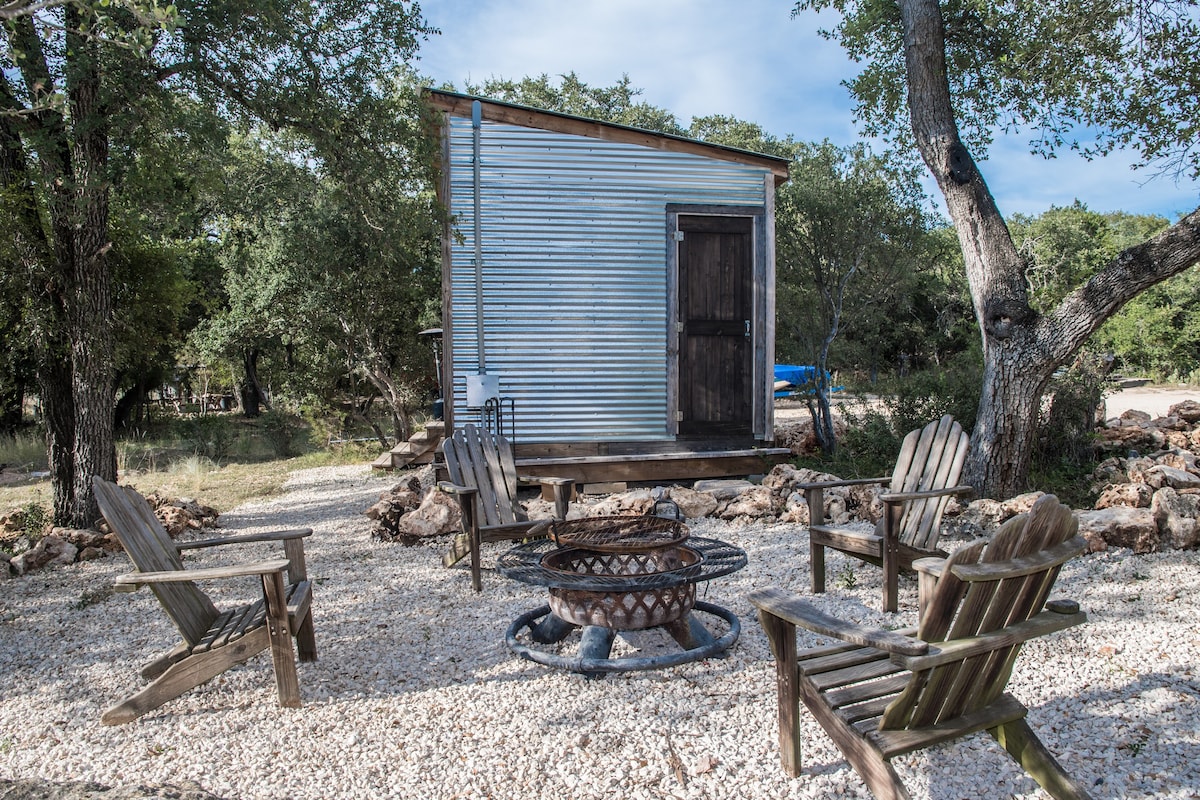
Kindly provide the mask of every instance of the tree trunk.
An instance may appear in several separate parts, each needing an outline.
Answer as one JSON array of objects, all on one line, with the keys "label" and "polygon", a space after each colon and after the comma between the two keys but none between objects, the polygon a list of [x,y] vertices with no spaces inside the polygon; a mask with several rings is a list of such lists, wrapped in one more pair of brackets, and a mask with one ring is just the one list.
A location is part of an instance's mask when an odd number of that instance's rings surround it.
[{"label": "tree trunk", "polygon": [[259,417],[263,405],[270,411],[270,405],[261,388],[257,372],[257,365],[259,357],[259,351],[255,348],[248,348],[243,349],[242,358],[242,365],[244,373],[244,379],[240,387],[240,391],[243,415],[249,418]]},{"label": "tree trunk", "polygon": [[921,155],[938,184],[958,234],[972,298],[983,341],[984,371],[981,401],[963,478],[985,497],[1007,497],[1025,489],[1043,393],[1053,369],[1066,362],[1103,322],[1142,290],[1186,269],[1200,260],[1200,211],[1194,212],[1156,238],[1127,250],[1043,317],[1030,308],[1024,266],[1005,223],[974,160],[960,139],[947,80],[943,21],[938,0],[899,0],[904,39],[909,107],[914,134]]},{"label": "tree trunk", "polygon": [[100,97],[100,76],[98,42],[77,32],[91,25],[75,7],[66,7],[68,64],[66,72],[69,104],[73,121],[74,203],[74,272],[67,317],[73,369],[72,382],[75,412],[74,472],[70,526],[80,528],[91,527],[100,517],[91,482],[94,475],[115,482],[117,469],[113,431],[114,382],[113,347],[113,311],[107,254],[111,244],[108,239],[109,186],[107,179],[108,146],[107,127]]}]

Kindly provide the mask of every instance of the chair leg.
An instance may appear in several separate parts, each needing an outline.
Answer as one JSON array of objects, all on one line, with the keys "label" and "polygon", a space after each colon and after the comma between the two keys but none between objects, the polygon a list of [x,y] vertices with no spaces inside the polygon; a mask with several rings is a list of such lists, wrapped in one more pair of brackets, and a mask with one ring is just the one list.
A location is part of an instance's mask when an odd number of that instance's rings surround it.
[{"label": "chair leg", "polygon": [[303,662],[316,662],[317,656],[314,628],[311,607],[298,628],[295,636],[299,660]]},{"label": "chair leg", "polygon": [[472,586],[475,592],[482,592],[481,569],[481,549],[482,543],[481,534],[477,526],[473,526],[470,532],[471,566],[471,576]]},{"label": "chair leg", "polygon": [[801,740],[799,724],[799,697],[797,683],[797,657],[795,625],[760,609],[757,616],[766,634],[776,662],[778,721],[778,740],[782,768],[791,777],[798,777],[801,773]]},{"label": "chair leg", "polygon": [[292,638],[286,603],[286,590],[283,572],[276,572],[263,576],[264,593],[266,598],[267,612],[266,620],[280,706],[291,707],[300,707],[301,703],[295,655],[292,644]]},{"label": "chair leg", "polygon": [[150,681],[154,680],[164,673],[170,666],[186,657],[189,648],[186,642],[181,642],[168,652],[150,662],[139,672],[143,678]]},{"label": "chair leg", "polygon": [[902,507],[888,503],[885,507],[884,522],[884,536],[882,544],[883,594],[883,612],[892,613],[898,611],[898,579],[900,555],[899,548],[899,519],[903,510]]},{"label": "chair leg", "polygon": [[821,545],[810,543],[810,557],[811,589],[813,594],[817,594],[824,593],[826,589],[825,582],[825,547]]},{"label": "chair leg", "polygon": [[805,490],[805,498],[809,513],[810,539],[810,559],[811,589],[814,594],[824,593],[825,589],[825,549],[823,545],[813,544],[811,536],[811,527],[823,525],[825,521],[825,511],[822,487],[811,487]]},{"label": "chair leg", "polygon": [[259,629],[221,648],[203,653],[195,653],[173,664],[164,671],[148,686],[104,712],[100,720],[105,726],[128,723],[215,677],[235,665],[246,660],[260,652],[269,644],[265,629]]},{"label": "chair leg", "polygon": [[1058,800],[1090,800],[1091,796],[1080,784],[1070,778],[1050,752],[1045,747],[1024,718],[989,729],[989,732],[1045,791]]}]

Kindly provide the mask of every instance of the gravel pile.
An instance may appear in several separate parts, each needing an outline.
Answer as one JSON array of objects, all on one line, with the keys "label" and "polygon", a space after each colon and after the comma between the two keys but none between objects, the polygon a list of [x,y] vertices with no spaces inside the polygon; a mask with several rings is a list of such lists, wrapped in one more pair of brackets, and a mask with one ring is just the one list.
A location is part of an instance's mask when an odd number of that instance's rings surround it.
[{"label": "gravel pile", "polygon": [[[807,540],[797,527],[698,521],[692,533],[726,539],[747,549],[750,566],[701,588],[701,598],[732,609],[743,620],[742,638],[724,657],[659,671],[615,674],[599,681],[518,659],[505,647],[504,632],[514,617],[545,602],[542,591],[485,570],[483,594],[470,592],[468,570],[441,568],[442,540],[407,547],[371,541],[365,510],[395,480],[355,467],[296,472],[282,497],[222,515],[224,527],[243,529],[312,526],[316,532],[307,544],[320,661],[299,666],[304,709],[278,708],[268,654],[263,654],[127,726],[100,726],[100,712],[140,686],[139,668],[175,642],[175,633],[150,593],[110,594],[112,579],[129,569],[124,558],[110,558],[0,582],[0,798],[18,782],[89,783],[112,787],[183,786],[224,798],[795,798],[870,797],[861,782],[815,723],[804,727],[805,775],[789,780],[780,770],[776,748],[774,666],[746,593],[772,583],[808,592]],[[1068,564],[1055,594],[1078,599],[1091,623],[1028,645],[1009,689],[1031,708],[1030,721],[1048,747],[1099,798],[1200,796],[1200,552],[1135,555],[1112,549]],[[959,743],[895,759],[896,768],[916,798],[1045,796],[985,733]],[[898,627],[914,622],[915,582],[902,578],[901,614],[879,613],[880,570],[846,564],[829,553],[830,593],[815,599],[826,610],[860,622]],[[211,585],[218,605],[254,595],[253,582]],[[253,545],[232,561],[274,556],[268,546]],[[493,545],[484,556],[488,568],[503,546]]]}]

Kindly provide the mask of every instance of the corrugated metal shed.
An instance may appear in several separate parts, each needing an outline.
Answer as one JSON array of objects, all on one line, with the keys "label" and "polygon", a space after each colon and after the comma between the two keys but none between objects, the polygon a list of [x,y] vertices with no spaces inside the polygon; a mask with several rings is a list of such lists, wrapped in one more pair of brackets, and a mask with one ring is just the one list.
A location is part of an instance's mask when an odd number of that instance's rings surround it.
[{"label": "corrugated metal shed", "polygon": [[[478,420],[479,410],[467,406],[467,378],[481,372],[480,340],[487,374],[498,376],[500,396],[513,399],[516,439],[521,442],[666,441],[674,437],[670,355],[671,286],[668,206],[737,207],[766,227],[779,167],[766,158],[663,136],[653,147],[639,142],[651,134],[606,125],[604,138],[510,122],[514,107],[501,105],[503,121],[491,118],[497,106],[487,100],[479,128],[477,177],[472,119],[462,114],[464,96],[433,92],[434,105],[448,111],[444,131],[443,195],[454,218],[455,233],[447,244],[445,319],[450,414],[457,423]],[[758,307],[773,320],[773,300],[761,286]],[[756,253],[763,278],[774,273],[765,264],[771,252]],[[774,234],[763,230],[758,247],[766,252]],[[550,114],[541,121],[575,120]],[[769,433],[769,418],[754,428]],[[478,308],[482,309],[482,337],[478,325]],[[476,191],[480,213],[475,225]],[[475,271],[477,251],[483,266]]]}]

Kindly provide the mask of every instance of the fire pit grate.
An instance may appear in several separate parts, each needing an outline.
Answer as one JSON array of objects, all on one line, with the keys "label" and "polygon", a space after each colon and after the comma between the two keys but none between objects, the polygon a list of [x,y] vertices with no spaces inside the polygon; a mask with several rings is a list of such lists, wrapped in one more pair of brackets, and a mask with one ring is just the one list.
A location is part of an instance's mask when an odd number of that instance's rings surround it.
[{"label": "fire pit grate", "polygon": [[689,530],[682,522],[657,517],[619,516],[607,516],[561,521],[550,524],[549,537],[561,547],[575,547],[598,552],[623,553],[677,545],[688,539]]},{"label": "fire pit grate", "polygon": [[497,561],[497,571],[509,578],[530,584],[554,588],[603,591],[637,591],[671,587],[686,582],[703,582],[732,573],[746,566],[747,558],[744,550],[720,540],[691,536],[687,540],[686,548],[699,554],[700,559],[697,563],[684,565],[678,568],[641,574],[621,575],[603,575],[549,568],[543,564],[543,556],[558,549],[550,539],[541,539],[519,544],[502,554]]}]

